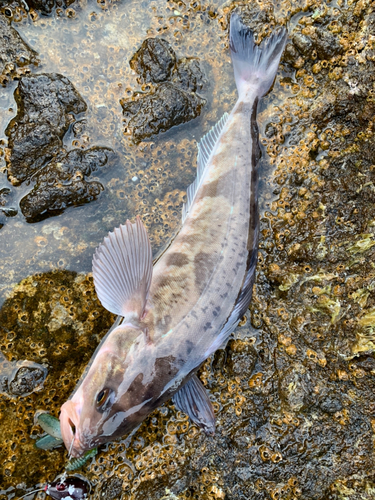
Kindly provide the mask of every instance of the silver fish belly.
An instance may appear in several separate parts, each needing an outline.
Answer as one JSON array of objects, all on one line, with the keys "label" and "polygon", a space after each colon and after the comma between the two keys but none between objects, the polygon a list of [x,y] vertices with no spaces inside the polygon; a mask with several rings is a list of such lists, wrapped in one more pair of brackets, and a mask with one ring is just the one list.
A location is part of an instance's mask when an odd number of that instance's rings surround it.
[{"label": "silver fish belly", "polygon": [[258,101],[272,85],[287,38],[285,30],[274,33],[260,48],[254,44],[251,33],[242,23],[237,14],[231,16],[230,46],[239,98],[230,115],[225,115],[198,144],[197,179],[189,188],[183,212],[183,225],[178,235],[153,268],[150,244],[144,227],[138,217],[134,224],[128,222],[107,236],[93,258],[93,273],[97,294],[104,307],[124,318],[122,323],[111,331],[102,342],[84,378],[72,396],[62,407],[60,419],[64,443],[75,457],[93,447],[121,436],[135,428],[154,409],[173,397],[176,405],[209,433],[213,433],[215,425],[213,410],[207,393],[195,374],[202,362],[228,338],[250,303],[257,259],[259,226],[258,205],[258,162],[260,155],[256,117]]}]

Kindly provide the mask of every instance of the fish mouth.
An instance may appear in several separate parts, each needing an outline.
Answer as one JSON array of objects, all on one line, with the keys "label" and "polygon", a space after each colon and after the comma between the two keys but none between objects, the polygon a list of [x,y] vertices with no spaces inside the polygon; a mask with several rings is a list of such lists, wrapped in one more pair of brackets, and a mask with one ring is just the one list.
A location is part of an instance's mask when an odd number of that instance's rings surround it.
[{"label": "fish mouth", "polygon": [[60,425],[62,437],[65,446],[70,456],[77,458],[90,449],[90,447],[79,431],[78,425],[79,419],[79,410],[76,404],[71,400],[69,400],[61,406]]}]

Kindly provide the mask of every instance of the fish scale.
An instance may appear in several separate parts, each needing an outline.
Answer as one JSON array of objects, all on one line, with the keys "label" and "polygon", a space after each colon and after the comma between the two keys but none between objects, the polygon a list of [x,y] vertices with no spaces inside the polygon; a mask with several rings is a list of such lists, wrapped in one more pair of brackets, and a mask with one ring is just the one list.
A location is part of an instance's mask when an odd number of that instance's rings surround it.
[{"label": "fish scale", "polygon": [[[170,330],[169,339],[157,349],[161,352],[171,352],[170,342],[175,340],[176,348],[182,349],[177,339],[187,338],[195,343],[196,358],[192,359],[192,352],[186,369],[190,371],[202,362],[202,354],[207,351],[231,313],[244,281],[248,256],[248,245],[253,252],[252,245],[249,241],[250,225],[250,206],[256,206],[255,189],[251,189],[252,171],[254,167],[248,160],[252,157],[252,146],[253,142],[249,125],[254,98],[245,106],[238,102],[227,121],[227,125],[218,143],[216,151],[207,167],[207,175],[197,193],[192,210],[188,215],[183,228],[165,254],[164,258],[155,265],[150,294],[150,310],[153,303],[159,303],[155,313],[147,323],[150,329],[155,328],[155,337],[163,336]],[[173,304],[169,299],[175,288],[181,290],[180,283],[183,279],[189,280],[184,303]],[[210,262],[210,272],[203,276],[200,266],[195,269],[194,262],[202,251]],[[184,266],[168,265],[168,255],[181,253],[186,258]],[[174,319],[168,326],[168,330],[160,328],[161,320],[166,314]],[[168,284],[169,288],[166,299],[160,290],[159,283]],[[210,187],[215,183],[214,196]],[[203,293],[195,284],[198,280]]]}]

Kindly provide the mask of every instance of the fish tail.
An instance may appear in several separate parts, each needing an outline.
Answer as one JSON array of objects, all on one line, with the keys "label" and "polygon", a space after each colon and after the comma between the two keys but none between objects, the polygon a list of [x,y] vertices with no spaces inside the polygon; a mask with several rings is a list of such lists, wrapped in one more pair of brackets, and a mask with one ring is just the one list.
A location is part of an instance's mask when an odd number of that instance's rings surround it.
[{"label": "fish tail", "polygon": [[234,13],[231,17],[230,24],[230,46],[231,54],[234,70],[235,79],[240,99],[245,100],[250,90],[253,97],[255,91],[257,97],[261,97],[266,94],[272,85],[275,78],[281,56],[285,47],[288,36],[286,29],[282,28],[274,31],[268,39],[262,42],[259,46],[254,43],[253,35],[250,29],[244,25],[238,14]]}]

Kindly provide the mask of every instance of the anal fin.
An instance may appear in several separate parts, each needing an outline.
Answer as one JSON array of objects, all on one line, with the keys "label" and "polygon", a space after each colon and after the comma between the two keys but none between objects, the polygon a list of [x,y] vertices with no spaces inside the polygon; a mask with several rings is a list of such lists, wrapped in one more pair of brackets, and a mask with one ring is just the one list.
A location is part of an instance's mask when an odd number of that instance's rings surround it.
[{"label": "anal fin", "polygon": [[211,435],[215,434],[215,417],[211,401],[206,390],[196,375],[193,375],[189,381],[173,396],[173,402],[179,410],[187,414],[194,423],[203,429],[206,434]]}]

